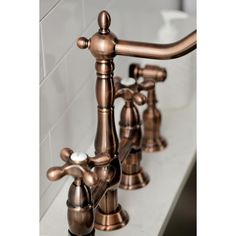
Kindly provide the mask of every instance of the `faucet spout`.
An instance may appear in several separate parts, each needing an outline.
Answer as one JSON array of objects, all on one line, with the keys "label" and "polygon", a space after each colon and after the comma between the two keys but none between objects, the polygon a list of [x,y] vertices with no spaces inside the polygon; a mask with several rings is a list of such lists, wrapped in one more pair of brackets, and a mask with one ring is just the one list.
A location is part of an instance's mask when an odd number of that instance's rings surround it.
[{"label": "faucet spout", "polygon": [[176,42],[169,44],[157,44],[141,42],[130,41],[122,40],[118,40],[118,42],[115,47],[116,54],[125,56],[138,57],[152,59],[163,59],[161,60],[172,59],[177,58],[183,56],[196,49],[196,30],[191,33],[182,39]]}]

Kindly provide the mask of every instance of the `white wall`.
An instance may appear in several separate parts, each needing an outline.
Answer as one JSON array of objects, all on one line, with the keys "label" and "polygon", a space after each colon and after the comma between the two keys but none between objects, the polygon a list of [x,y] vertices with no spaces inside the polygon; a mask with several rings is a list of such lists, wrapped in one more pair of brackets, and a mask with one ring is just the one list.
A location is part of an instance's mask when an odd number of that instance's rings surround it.
[{"label": "white wall", "polygon": [[[77,48],[76,43],[78,36],[91,36],[98,30],[97,21],[97,16],[101,9],[106,9],[111,13],[112,19],[112,23],[111,27],[118,37],[126,39],[130,38],[134,40],[146,40],[147,34],[140,33],[131,35],[132,27],[137,25],[138,20],[160,24],[157,18],[149,19],[142,18],[142,12],[148,11],[157,12],[162,8],[179,8],[179,1],[168,0],[157,1],[124,0],[40,0],[40,30],[41,34],[40,41],[40,174],[40,214],[41,218],[61,188],[66,179],[51,183],[46,179],[46,172],[49,167],[63,164],[59,157],[59,153],[62,148],[67,146],[76,150],[86,151],[94,139],[96,124],[95,74],[94,65],[94,59],[91,55],[88,50],[81,50]],[[116,72],[120,75],[127,75],[127,68],[120,68],[117,66]],[[122,15],[116,14],[128,11],[132,13],[122,19]],[[118,66],[121,60],[129,60],[123,57],[115,59]]]}]

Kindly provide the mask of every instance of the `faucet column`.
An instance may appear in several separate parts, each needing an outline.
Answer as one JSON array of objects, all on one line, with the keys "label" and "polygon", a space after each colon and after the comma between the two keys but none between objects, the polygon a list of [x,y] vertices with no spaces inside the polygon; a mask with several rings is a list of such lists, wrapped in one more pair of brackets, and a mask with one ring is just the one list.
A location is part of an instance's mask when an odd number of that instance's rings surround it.
[{"label": "faucet column", "polygon": [[[112,158],[116,159],[116,171],[120,172],[119,175],[121,175],[121,165],[118,158],[118,146],[119,144],[115,126],[114,117],[114,109],[113,105],[114,101],[114,90],[113,73],[114,67],[113,60],[97,60],[96,63],[97,78],[96,87],[96,93],[98,105],[98,120],[97,131],[95,139],[95,153],[108,152]],[[105,194],[101,200],[96,212],[95,219],[95,227],[100,230],[112,230],[120,228],[127,224],[128,220],[128,215],[122,208],[120,204],[118,204],[117,193],[118,184],[114,189],[110,190]],[[96,171],[98,174],[98,176],[102,176],[102,172],[104,171],[104,168],[97,168]]]},{"label": "faucet column", "polygon": [[[88,48],[96,59],[96,63],[95,66],[97,74],[96,89],[96,95],[98,106],[98,117],[97,130],[95,140],[95,152],[100,153],[104,152],[108,153],[113,161],[116,170],[117,176],[121,177],[121,164],[118,157],[118,149],[119,143],[114,120],[114,100],[115,92],[113,78],[114,65],[113,60],[115,53],[115,45],[117,41],[116,36],[109,31],[110,21],[110,15],[103,10],[98,17],[98,23],[100,28],[98,32],[94,34],[90,40],[82,37],[77,42],[79,48],[83,49]],[[126,225],[129,219],[127,212],[118,203],[117,194],[117,190],[119,186],[119,180],[117,185],[106,193],[101,200],[96,210],[95,219],[95,225],[96,229],[108,231],[118,229]],[[101,178],[106,171],[106,167],[99,167],[94,169]]]}]

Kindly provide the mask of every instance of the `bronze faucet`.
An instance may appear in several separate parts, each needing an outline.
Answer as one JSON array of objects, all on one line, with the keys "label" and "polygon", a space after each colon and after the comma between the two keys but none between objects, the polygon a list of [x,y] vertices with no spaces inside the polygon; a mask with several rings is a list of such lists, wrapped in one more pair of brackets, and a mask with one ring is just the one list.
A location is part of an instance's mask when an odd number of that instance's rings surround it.
[{"label": "bronze faucet", "polygon": [[[160,110],[156,107],[157,101],[156,95],[155,88],[148,90],[147,100],[147,107],[143,113],[143,119],[144,133],[142,145],[142,149],[147,152],[153,152],[163,150],[167,145],[166,140],[162,137],[160,133],[161,119],[161,114]],[[152,80],[150,81],[161,82],[165,81],[167,76],[167,72],[165,68],[159,66],[153,65],[147,65],[143,68],[138,64],[131,64],[129,68],[129,77],[135,78],[136,80],[142,77],[145,81]]]},{"label": "bronze faucet", "polygon": [[[47,175],[49,180],[54,181],[58,180],[67,175],[74,177],[74,181],[71,185],[69,190],[67,203],[68,211],[67,215],[69,227],[69,235],[74,235],[78,236],[83,235],[93,236],[95,231],[94,226],[94,211],[105,192],[119,184],[120,174],[119,163],[117,166],[117,159],[111,159],[109,154],[103,153],[99,154],[94,157],[90,157],[84,153],[74,153],[70,148],[63,148],[60,154],[61,159],[66,163],[60,167],[53,167],[48,170]],[[95,171],[91,171],[92,168],[97,168],[97,172],[101,172],[98,175]]]},{"label": "bronze faucet", "polygon": [[[118,229],[126,225],[129,219],[128,215],[118,202],[117,190],[121,180],[121,161],[125,161],[130,152],[132,153],[135,148],[139,150],[139,145],[135,143],[133,138],[127,140],[126,135],[126,130],[121,125],[121,139],[119,143],[114,120],[114,100],[118,92],[115,88],[113,76],[114,67],[113,58],[117,55],[130,56],[157,59],[168,59],[180,57],[190,52],[196,48],[196,31],[176,43],[163,45],[119,40],[109,29],[111,21],[110,16],[107,11],[101,11],[98,17],[99,31],[92,36],[89,40],[83,37],[79,38],[77,42],[78,47],[82,49],[89,48],[92,54],[96,59],[95,67],[97,72],[96,91],[98,118],[97,127],[97,131],[95,139],[95,158],[88,157],[86,154],[74,154],[72,150],[68,149],[62,149],[61,158],[67,163],[61,167],[54,167],[48,171],[48,178],[51,180],[56,180],[66,175],[72,175],[75,179],[70,188],[67,202],[68,212],[69,234],[77,236],[90,236],[94,235],[94,228],[101,230],[113,230]],[[142,95],[132,95],[132,101],[138,102],[142,102]],[[137,118],[133,120],[138,124],[139,120]],[[137,137],[140,130],[136,129]],[[135,89],[131,94],[136,93]]]},{"label": "bronze faucet", "polygon": [[[144,90],[148,91],[153,90],[155,85],[154,81],[145,81],[141,83],[137,83],[135,79],[131,78],[126,79],[122,79],[119,77],[114,77],[115,87],[115,98],[121,97],[126,101],[121,111],[119,126],[120,124],[120,143],[119,152],[120,160],[122,164],[122,176],[120,184],[120,188],[131,190],[141,188],[147,185],[149,181],[149,176],[143,169],[140,164],[142,157],[142,152],[141,148],[142,142],[142,138],[141,123],[140,119],[139,112],[135,104],[142,105],[146,103],[147,99],[140,91]],[[132,143],[129,145],[127,144]]]}]

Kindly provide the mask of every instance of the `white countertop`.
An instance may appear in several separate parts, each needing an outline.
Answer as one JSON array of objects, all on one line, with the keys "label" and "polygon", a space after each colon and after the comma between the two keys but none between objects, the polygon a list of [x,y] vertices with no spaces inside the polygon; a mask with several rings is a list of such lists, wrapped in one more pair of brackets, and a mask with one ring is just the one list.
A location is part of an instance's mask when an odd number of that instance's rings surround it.
[{"label": "white countertop", "polygon": [[[168,144],[167,149],[161,152],[149,154],[143,153],[142,165],[149,174],[151,179],[149,184],[145,188],[131,191],[127,191],[119,189],[119,202],[127,211],[130,217],[130,221],[126,227],[115,231],[105,232],[96,230],[96,236],[102,236],[106,235],[121,236],[132,234],[136,236],[151,236],[162,235],[183,187],[187,179],[195,161],[196,141],[196,105],[194,100],[182,109],[176,109],[162,110],[163,121],[162,128],[163,136],[167,138]],[[67,193],[72,180],[70,177],[40,222],[41,236],[67,236],[67,206],[66,208]],[[93,154],[93,144],[88,152]]]}]

